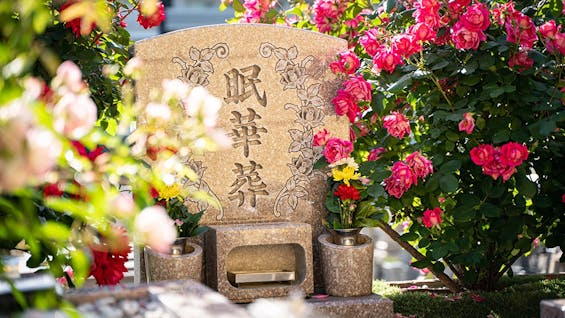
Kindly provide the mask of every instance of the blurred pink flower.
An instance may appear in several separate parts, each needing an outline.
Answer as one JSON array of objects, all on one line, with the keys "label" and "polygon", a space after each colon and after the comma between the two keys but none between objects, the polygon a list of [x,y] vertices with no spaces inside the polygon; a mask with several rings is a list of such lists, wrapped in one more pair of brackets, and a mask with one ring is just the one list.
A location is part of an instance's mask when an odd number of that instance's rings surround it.
[{"label": "blurred pink flower", "polygon": [[141,243],[147,245],[158,252],[163,253],[167,253],[171,245],[176,238],[177,234],[174,222],[169,216],[166,210],[161,206],[151,206],[143,209],[137,216],[134,223],[135,233],[139,236]]}]

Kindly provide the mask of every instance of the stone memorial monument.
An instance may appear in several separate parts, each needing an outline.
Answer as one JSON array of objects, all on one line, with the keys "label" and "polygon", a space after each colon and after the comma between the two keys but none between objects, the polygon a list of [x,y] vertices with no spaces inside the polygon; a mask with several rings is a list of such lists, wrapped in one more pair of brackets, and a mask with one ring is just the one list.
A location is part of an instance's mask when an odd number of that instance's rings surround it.
[{"label": "stone memorial monument", "polygon": [[[333,137],[349,138],[349,124],[346,118],[336,116],[331,101],[341,83],[328,67],[338,52],[348,48],[345,40],[309,31],[270,25],[236,24],[201,27],[173,32],[135,43],[135,55],[141,58],[145,67],[145,75],[136,84],[136,95],[142,101],[147,100],[151,89],[160,86],[163,79],[179,79],[192,85],[201,85],[223,101],[217,125],[224,129],[232,139],[231,149],[190,158],[186,162],[200,177],[197,183],[189,185],[212,194],[222,206],[217,208],[198,202],[190,202],[191,211],[206,209],[201,223],[211,226],[204,239],[205,268],[208,285],[233,301],[244,302],[261,297],[286,296],[291,289],[298,286],[306,295],[323,289],[316,238],[323,232],[324,203],[326,192],[326,174],[313,169],[313,164],[323,154],[312,146],[313,135],[325,127]],[[136,271],[138,281],[143,268]]]}]

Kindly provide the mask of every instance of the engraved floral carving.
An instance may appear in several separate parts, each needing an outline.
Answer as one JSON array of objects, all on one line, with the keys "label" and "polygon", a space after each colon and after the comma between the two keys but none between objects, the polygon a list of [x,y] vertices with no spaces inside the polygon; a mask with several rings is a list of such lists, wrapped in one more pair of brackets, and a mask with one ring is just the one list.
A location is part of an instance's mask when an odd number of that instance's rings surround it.
[{"label": "engraved floral carving", "polygon": [[219,58],[226,58],[229,54],[229,46],[225,43],[218,43],[210,48],[204,48],[200,50],[194,47],[189,48],[189,57],[192,63],[188,63],[180,57],[173,57],[172,62],[180,65],[181,69],[181,75],[176,78],[190,84],[195,85],[207,86],[209,84],[208,77],[211,73],[214,73],[214,68],[211,60],[215,55]]},{"label": "engraved floral carving", "polygon": [[281,77],[280,82],[283,86],[283,90],[295,89],[299,103],[288,103],[284,106],[286,110],[293,110],[296,114],[295,124],[299,127],[287,130],[291,138],[288,152],[294,154],[288,166],[292,175],[286,182],[284,187],[278,194],[275,202],[274,211],[275,216],[280,217],[285,206],[292,212],[296,210],[300,199],[306,199],[309,195],[308,189],[312,178],[323,177],[320,172],[312,169],[314,163],[321,155],[320,151],[314,150],[312,144],[314,129],[323,125],[324,118],[327,113],[327,103],[320,96],[320,91],[323,87],[320,80],[323,76],[323,68],[322,61],[310,55],[298,62],[298,50],[295,45],[287,49],[280,47],[276,47],[270,43],[262,43],[259,49],[260,55],[265,58],[273,56],[277,59],[275,70]]}]

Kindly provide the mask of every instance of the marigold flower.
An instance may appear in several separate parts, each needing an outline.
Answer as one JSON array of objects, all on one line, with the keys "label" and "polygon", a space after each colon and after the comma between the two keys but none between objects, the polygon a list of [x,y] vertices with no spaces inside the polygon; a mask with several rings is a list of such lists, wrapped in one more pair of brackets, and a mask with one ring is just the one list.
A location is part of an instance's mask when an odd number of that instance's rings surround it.
[{"label": "marigold flower", "polygon": [[349,186],[351,180],[359,180],[360,176],[361,176],[360,173],[355,173],[355,168],[350,166],[347,166],[342,169],[336,168],[332,169],[332,174],[334,182],[335,181],[343,181],[343,183]]}]

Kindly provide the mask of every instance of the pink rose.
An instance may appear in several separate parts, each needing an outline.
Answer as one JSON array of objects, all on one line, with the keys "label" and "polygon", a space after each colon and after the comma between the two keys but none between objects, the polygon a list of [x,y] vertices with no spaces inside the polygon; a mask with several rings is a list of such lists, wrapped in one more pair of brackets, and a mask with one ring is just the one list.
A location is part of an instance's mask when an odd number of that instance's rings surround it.
[{"label": "pink rose", "polygon": [[383,127],[387,129],[388,133],[393,136],[400,139],[411,132],[410,125],[408,121],[404,115],[395,111],[388,115],[383,118]]},{"label": "pink rose", "polygon": [[347,81],[343,82],[343,87],[344,91],[348,93],[353,97],[354,97],[355,101],[371,101],[372,97],[371,90],[372,89],[371,84],[364,79],[362,75],[358,75],[348,79]]},{"label": "pink rose", "polygon": [[415,175],[421,178],[425,178],[429,174],[433,173],[433,166],[431,161],[422,155],[417,151],[411,154],[406,158],[406,162],[413,171]]},{"label": "pink rose", "polygon": [[449,16],[453,17],[455,19],[463,12],[464,8],[465,8],[469,5],[471,1],[469,0],[453,0],[448,2],[448,4]]},{"label": "pink rose", "polygon": [[542,25],[538,27],[538,29],[541,35],[545,38],[550,40],[554,40],[556,35],[558,32],[557,25],[556,27],[556,22],[553,20],[549,20]]},{"label": "pink rose", "polygon": [[432,210],[429,209],[424,212],[422,219],[422,221],[425,227],[430,228],[431,228],[437,225],[438,227],[442,222],[441,218],[442,210],[438,207],[437,207]]},{"label": "pink rose", "polygon": [[565,55],[565,33],[558,33],[557,35],[556,33],[556,39],[550,43],[563,55]]},{"label": "pink rose", "polygon": [[451,39],[455,44],[457,49],[474,49],[474,50],[478,49],[480,42],[486,40],[486,35],[481,31],[472,31],[465,28],[461,22],[457,22],[451,29]]},{"label": "pink rose", "polygon": [[414,25],[412,25],[409,29],[409,33],[414,35],[416,41],[427,41],[432,40],[437,37],[436,31],[434,31],[431,27],[424,23],[418,23]]},{"label": "pink rose", "polygon": [[538,39],[535,25],[532,19],[519,11],[514,11],[512,15],[508,17],[505,23],[505,27],[507,34],[507,41],[518,44],[525,48],[532,49],[535,42]]},{"label": "pink rose", "polygon": [[468,134],[472,134],[473,131],[475,126],[474,119],[472,113],[464,113],[464,115],[463,119],[458,125],[459,131],[464,131]]},{"label": "pink rose", "polygon": [[63,134],[71,139],[79,139],[86,135],[95,126],[97,118],[97,107],[87,94],[83,94],[77,95],[73,93],[65,93],[53,108],[54,120],[54,127],[58,132]]},{"label": "pink rose", "polygon": [[510,142],[503,145],[500,149],[500,158],[501,163],[508,166],[515,167],[521,165],[524,160],[527,160],[528,156],[528,150],[525,145],[514,142]]},{"label": "pink rose", "polygon": [[503,181],[507,181],[512,175],[516,171],[515,167],[509,166],[502,163],[499,159],[500,156],[498,152],[495,155],[495,159],[489,162],[482,166],[482,170],[485,175],[489,175],[495,180],[502,175]]},{"label": "pink rose", "polygon": [[436,29],[440,27],[440,19],[439,12],[438,8],[434,7],[429,7],[431,8],[421,8],[415,11],[413,15],[417,23],[423,23],[430,27],[432,29]]},{"label": "pink rose", "polygon": [[403,62],[400,55],[396,54],[391,48],[381,47],[373,57],[373,61],[374,65],[373,66],[372,71],[378,74],[383,70],[387,71],[391,73],[395,70],[396,66],[403,64]]},{"label": "pink rose", "polygon": [[141,241],[140,243],[145,244],[160,253],[168,253],[171,245],[175,240],[177,235],[176,228],[174,225],[174,221],[169,217],[165,209],[161,206],[151,206],[143,209],[137,216],[134,223],[135,232],[139,237]]},{"label": "pink rose", "polygon": [[43,179],[44,174],[54,168],[57,164],[58,159],[62,151],[62,144],[53,133],[48,130],[40,128],[33,128],[28,131],[26,135],[28,149],[27,158],[29,172],[32,172],[39,180]]},{"label": "pink rose", "polygon": [[314,135],[313,140],[313,146],[322,146],[326,144],[330,137],[329,131],[325,128],[323,129]]},{"label": "pink rose", "polygon": [[369,56],[373,56],[376,54],[381,43],[379,39],[382,35],[380,30],[377,28],[373,28],[366,31],[365,31],[364,35],[359,38],[359,42],[363,47]]},{"label": "pink rose", "polygon": [[407,58],[413,54],[419,52],[423,49],[421,45],[416,40],[414,34],[400,34],[394,36],[391,40],[391,46],[394,54]]},{"label": "pink rose", "polygon": [[136,206],[134,201],[131,195],[125,192],[121,192],[111,200],[110,204],[110,208],[113,214],[120,218],[127,218],[133,215],[136,210]]},{"label": "pink rose", "polygon": [[482,3],[477,3],[467,8],[467,11],[462,15],[460,20],[462,24],[467,30],[475,32],[484,31],[487,29],[490,24],[489,17],[489,12],[487,7]]},{"label": "pink rose", "polygon": [[57,89],[61,88],[64,90],[58,93],[63,94],[68,91],[67,90],[74,93],[78,93],[83,90],[86,86],[82,79],[82,73],[79,67],[71,61],[65,61],[59,65],[56,75],[53,79],[52,84],[53,88]]},{"label": "pink rose", "polygon": [[486,144],[484,145],[480,145],[471,149],[470,154],[471,160],[477,165],[482,166],[494,160],[495,151],[492,145]]},{"label": "pink rose", "polygon": [[379,148],[374,148],[370,150],[367,160],[370,161],[375,161],[380,159],[382,154],[387,151],[386,150],[386,149],[382,147],[377,147]]},{"label": "pink rose", "polygon": [[519,70],[521,72],[528,69],[532,67],[534,63],[533,59],[530,58],[527,52],[521,48],[509,59],[508,64],[510,68]]},{"label": "pink rose", "polygon": [[360,112],[359,106],[355,100],[355,98],[347,92],[342,90],[338,90],[337,96],[332,100],[336,114],[340,116],[346,115],[353,124],[357,116]]},{"label": "pink rose", "polygon": [[335,162],[341,159],[349,157],[349,156],[353,150],[353,144],[349,141],[338,138],[333,137],[328,140],[323,151],[323,155],[330,164]]},{"label": "pink rose", "polygon": [[409,166],[403,162],[398,161],[394,163],[392,169],[392,173],[389,177],[384,180],[386,187],[387,192],[391,195],[399,199],[413,184],[417,183],[417,176],[413,172]]},{"label": "pink rose", "polygon": [[344,52],[340,52],[338,55],[338,61],[330,63],[330,67],[334,73],[344,73],[349,75],[354,73],[359,68],[360,64],[359,59],[353,51],[349,50]]}]

